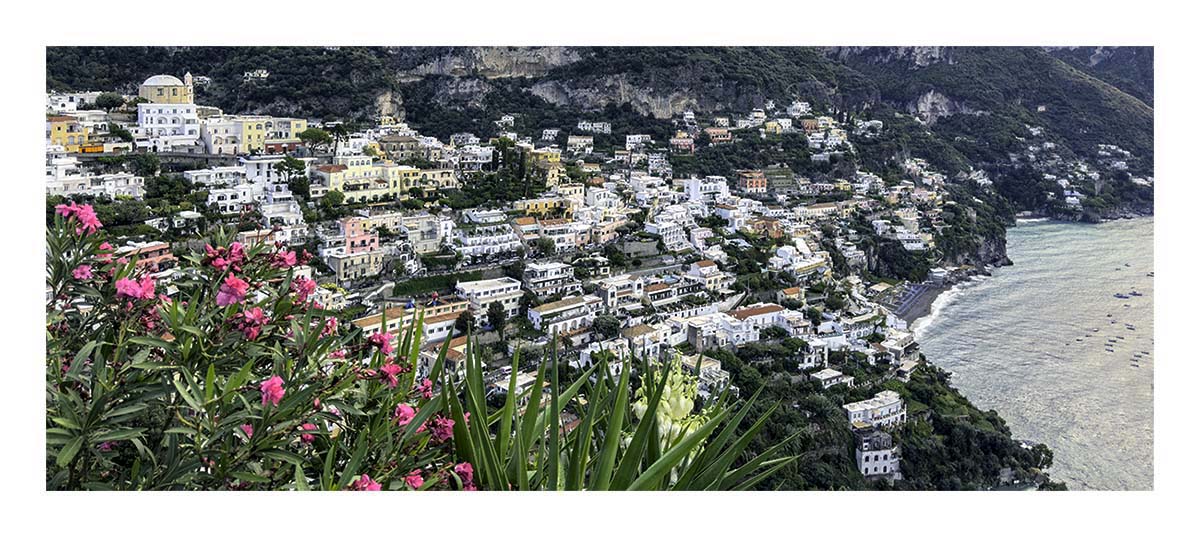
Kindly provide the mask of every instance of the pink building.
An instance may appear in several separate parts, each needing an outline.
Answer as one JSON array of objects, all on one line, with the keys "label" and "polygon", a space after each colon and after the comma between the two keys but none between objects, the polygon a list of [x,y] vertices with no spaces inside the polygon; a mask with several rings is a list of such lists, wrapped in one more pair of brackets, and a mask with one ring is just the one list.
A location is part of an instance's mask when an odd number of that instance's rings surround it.
[{"label": "pink building", "polygon": [[346,254],[355,254],[373,251],[379,248],[379,241],[378,234],[370,231],[367,227],[369,220],[361,217],[351,217],[343,219],[339,222],[341,227],[342,233],[345,239]]}]

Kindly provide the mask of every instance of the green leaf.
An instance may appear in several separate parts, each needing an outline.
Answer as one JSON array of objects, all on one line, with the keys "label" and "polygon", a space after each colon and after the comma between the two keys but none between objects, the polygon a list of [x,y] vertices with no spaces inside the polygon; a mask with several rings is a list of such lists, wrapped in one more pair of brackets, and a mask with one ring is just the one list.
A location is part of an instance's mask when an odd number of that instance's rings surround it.
[{"label": "green leaf", "polygon": [[300,464],[294,464],[294,473],[295,489],[298,491],[309,491],[310,489],[307,479]]},{"label": "green leaf", "polygon": [[213,393],[215,388],[215,365],[210,363],[205,377],[204,396],[204,402],[206,403],[212,400]]},{"label": "green leaf", "polygon": [[679,441],[675,446],[668,450],[657,460],[640,476],[630,485],[630,490],[649,490],[660,480],[669,474],[670,470],[686,456],[716,428],[725,418],[729,411],[723,410],[716,416],[712,418],[695,431]]},{"label": "green leaf", "polygon": [[84,439],[82,436],[76,436],[69,442],[64,447],[59,453],[56,460],[57,466],[65,468],[70,464],[82,446]]},{"label": "green leaf", "polygon": [[139,438],[145,430],[144,428],[126,428],[112,431],[93,437],[91,442],[100,443],[110,441],[128,440],[134,438]]},{"label": "green leaf", "polygon": [[607,490],[610,485],[620,439],[624,425],[625,414],[629,407],[628,399],[629,395],[629,379],[632,366],[629,360],[623,359],[621,375],[615,393],[616,398],[605,434],[603,449],[599,455],[597,465],[593,472],[592,490]]}]

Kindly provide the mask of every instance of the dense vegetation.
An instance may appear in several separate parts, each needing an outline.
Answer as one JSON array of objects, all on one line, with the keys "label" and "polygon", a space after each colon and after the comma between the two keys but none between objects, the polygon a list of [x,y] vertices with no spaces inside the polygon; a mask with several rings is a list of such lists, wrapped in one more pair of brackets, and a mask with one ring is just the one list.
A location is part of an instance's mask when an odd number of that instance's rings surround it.
[{"label": "dense vegetation", "polygon": [[[988,489],[1000,486],[1002,469],[1011,469],[1014,478],[1026,483],[1042,481],[1053,457],[1044,444],[1025,449],[1010,433],[1002,418],[994,411],[980,411],[950,385],[947,373],[926,363],[919,367],[907,383],[885,378],[886,366],[869,366],[861,358],[844,353],[830,353],[830,364],[859,379],[856,389],[839,385],[825,390],[796,373],[796,364],[792,359],[799,348],[786,341],[748,345],[733,352],[725,350],[709,351],[732,375],[733,382],[745,391],[763,390],[758,406],[767,401],[780,402],[779,411],[769,417],[759,436],[751,443],[750,452],[790,436],[799,435],[783,452],[800,457],[801,463],[787,467],[764,482],[760,488],[791,490],[851,490],[888,488],[930,490]],[[898,391],[908,405],[908,423],[893,433],[901,448],[903,480],[893,482],[864,480],[854,462],[854,439],[841,404],[866,399],[883,389]],[[1053,489],[1062,485],[1046,482],[1045,487]]]}]

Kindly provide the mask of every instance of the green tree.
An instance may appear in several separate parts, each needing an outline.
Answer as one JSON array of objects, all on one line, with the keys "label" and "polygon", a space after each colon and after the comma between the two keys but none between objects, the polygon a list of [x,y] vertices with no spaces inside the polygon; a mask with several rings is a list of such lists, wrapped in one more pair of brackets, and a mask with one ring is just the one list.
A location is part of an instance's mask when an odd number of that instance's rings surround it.
[{"label": "green tree", "polygon": [[322,129],[314,127],[310,127],[297,135],[298,139],[311,149],[329,147],[333,142],[333,138],[330,133]]},{"label": "green tree", "polygon": [[475,323],[475,319],[474,315],[469,309],[461,313],[455,321],[454,327],[457,332],[462,333],[466,333]]},{"label": "green tree", "polygon": [[619,334],[621,326],[621,321],[614,316],[605,314],[606,315],[598,315],[593,322],[593,329],[599,334],[606,339],[610,339],[615,337]]},{"label": "green tree", "polygon": [[134,174],[143,177],[152,177],[157,176],[161,168],[161,163],[159,158],[156,154],[150,153],[141,153],[134,156],[130,161]]},{"label": "green tree", "polygon": [[337,208],[345,201],[345,197],[343,193],[335,190],[331,190],[324,195],[321,200],[321,204],[323,208],[330,210]]},{"label": "green tree", "polygon": [[541,237],[535,243],[535,248],[542,256],[550,256],[556,253],[556,248],[552,239]]},{"label": "green tree", "polygon": [[125,128],[115,123],[108,123],[108,130],[110,134],[115,136],[124,142],[132,142],[134,138],[132,134]]},{"label": "green tree", "polygon": [[504,337],[504,333],[507,321],[504,310],[499,302],[493,302],[488,306],[487,315],[488,323],[499,333],[502,340]]},{"label": "green tree", "polygon": [[96,97],[95,106],[106,111],[111,111],[125,104],[125,100],[121,95],[110,92],[105,92]]},{"label": "green tree", "polygon": [[305,200],[309,199],[310,195],[310,185],[308,179],[305,175],[306,166],[302,160],[289,156],[273,165],[273,169],[279,174],[286,178],[291,191]]}]

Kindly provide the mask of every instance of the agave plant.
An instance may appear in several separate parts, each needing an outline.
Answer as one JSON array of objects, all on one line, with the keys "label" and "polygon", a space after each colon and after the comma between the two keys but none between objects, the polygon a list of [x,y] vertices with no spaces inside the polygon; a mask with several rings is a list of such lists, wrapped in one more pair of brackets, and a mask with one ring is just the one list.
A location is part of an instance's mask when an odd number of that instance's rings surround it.
[{"label": "agave plant", "polygon": [[[566,387],[560,382],[556,349],[550,362],[540,364],[527,401],[520,408],[516,382],[519,348],[515,354],[502,409],[489,413],[486,404],[482,362],[475,347],[467,347],[465,377],[461,382],[461,397],[443,397],[455,420],[455,444],[460,457],[472,464],[481,488],[500,490],[747,490],[796,459],[775,456],[792,437],[752,457],[745,450],[776,407],[772,407],[744,431],[738,432],[758,394],[736,406],[727,389],[698,412],[694,407],[695,392],[681,394],[678,363],[655,364],[647,360],[639,361],[641,399],[631,403],[631,375],[635,364],[629,356],[622,358],[614,371],[605,355]],[[562,414],[569,409],[578,414],[578,423],[569,428],[563,425]],[[460,420],[467,412],[487,419]],[[446,371],[440,371],[448,386],[451,380]]]}]

